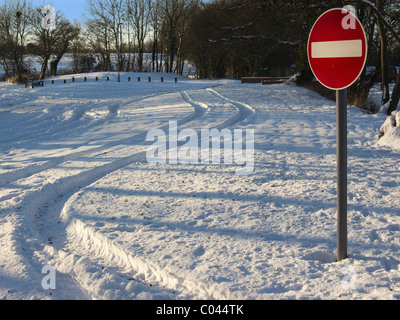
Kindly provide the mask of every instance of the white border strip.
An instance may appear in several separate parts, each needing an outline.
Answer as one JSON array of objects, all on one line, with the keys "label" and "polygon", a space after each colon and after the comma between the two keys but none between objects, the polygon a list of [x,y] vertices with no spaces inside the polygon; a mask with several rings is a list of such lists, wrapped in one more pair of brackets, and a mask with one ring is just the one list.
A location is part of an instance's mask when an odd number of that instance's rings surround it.
[{"label": "white border strip", "polygon": [[311,50],[312,58],[343,58],[358,57],[362,57],[363,51],[362,44],[362,40],[360,39],[358,40],[332,41],[326,42],[315,42],[311,43]]}]

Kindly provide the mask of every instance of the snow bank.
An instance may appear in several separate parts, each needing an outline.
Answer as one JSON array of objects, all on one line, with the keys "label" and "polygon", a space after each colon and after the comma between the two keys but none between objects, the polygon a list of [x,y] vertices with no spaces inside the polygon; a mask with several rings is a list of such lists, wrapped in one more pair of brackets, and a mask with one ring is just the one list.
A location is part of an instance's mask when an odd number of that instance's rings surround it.
[{"label": "snow bank", "polygon": [[398,110],[397,112],[393,112],[386,120],[380,129],[379,142],[380,145],[389,147],[398,150],[400,150],[400,113]]}]

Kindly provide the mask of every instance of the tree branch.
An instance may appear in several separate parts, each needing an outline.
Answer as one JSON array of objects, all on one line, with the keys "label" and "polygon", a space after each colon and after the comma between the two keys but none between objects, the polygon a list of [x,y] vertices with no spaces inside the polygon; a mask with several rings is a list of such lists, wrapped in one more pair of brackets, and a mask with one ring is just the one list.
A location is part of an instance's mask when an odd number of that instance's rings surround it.
[{"label": "tree branch", "polygon": [[371,1],[367,0],[361,0],[358,2],[360,2],[368,6],[373,12],[376,18],[380,20],[379,21],[383,23],[384,25],[390,32],[400,45],[400,35],[394,30],[390,24]]}]

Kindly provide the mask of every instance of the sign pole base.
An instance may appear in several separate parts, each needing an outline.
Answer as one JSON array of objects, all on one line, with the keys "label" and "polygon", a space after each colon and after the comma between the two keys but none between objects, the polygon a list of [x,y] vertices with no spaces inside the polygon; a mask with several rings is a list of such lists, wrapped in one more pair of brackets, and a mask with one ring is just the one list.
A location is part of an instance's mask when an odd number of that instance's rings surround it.
[{"label": "sign pole base", "polygon": [[337,180],[337,255],[337,261],[341,261],[348,258],[347,237],[347,218],[348,196],[348,192],[347,188],[348,178],[347,147],[347,89],[346,89],[336,91],[337,105]]}]

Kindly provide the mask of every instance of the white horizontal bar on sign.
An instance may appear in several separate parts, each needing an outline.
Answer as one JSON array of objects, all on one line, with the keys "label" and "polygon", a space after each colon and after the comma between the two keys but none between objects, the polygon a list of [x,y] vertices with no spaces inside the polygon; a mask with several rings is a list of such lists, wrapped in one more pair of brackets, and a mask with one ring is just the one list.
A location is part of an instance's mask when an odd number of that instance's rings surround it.
[{"label": "white horizontal bar on sign", "polygon": [[343,58],[358,57],[362,57],[362,40],[346,40],[342,41],[338,41],[316,42],[311,43],[311,52],[312,58]]}]

